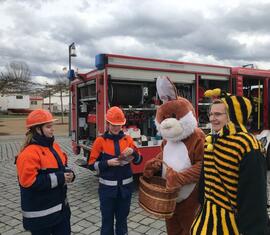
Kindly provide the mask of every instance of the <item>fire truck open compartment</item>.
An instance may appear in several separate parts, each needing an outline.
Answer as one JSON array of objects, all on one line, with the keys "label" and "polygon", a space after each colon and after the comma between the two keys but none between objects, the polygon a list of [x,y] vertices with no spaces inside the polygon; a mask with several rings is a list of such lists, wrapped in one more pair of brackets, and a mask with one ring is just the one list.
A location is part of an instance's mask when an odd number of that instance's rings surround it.
[{"label": "fire truck open compartment", "polygon": [[[155,126],[155,115],[157,106],[161,104],[161,102],[157,96],[155,80],[153,77],[153,81],[142,81],[144,82],[125,80],[116,80],[108,79],[108,107],[114,106],[118,106],[122,108],[125,114],[127,121],[126,125],[124,127],[124,131],[133,137],[135,141],[137,141],[138,146],[150,146],[157,145],[161,139],[157,134]],[[96,129],[96,122],[95,118],[97,115],[97,100],[96,83],[93,79],[93,81],[83,84],[77,87],[78,99],[77,114],[78,139],[81,144],[91,143],[96,137],[97,130]],[[181,95],[192,101],[192,97],[194,97],[194,84],[181,84],[177,83],[176,87]]]},{"label": "fire truck open compartment", "polygon": [[198,120],[199,127],[203,129],[205,132],[209,132],[211,127],[209,123],[208,112],[212,101],[202,96],[207,89],[222,88],[220,89],[237,95],[244,95],[252,100],[253,110],[252,116],[249,128],[259,134],[257,138],[265,137],[266,141],[266,148],[270,167],[270,133],[269,129],[270,123],[269,113],[270,93],[270,88],[269,84],[270,76],[270,72],[266,70],[248,69],[240,67],[233,67],[192,63],[144,58],[107,54],[101,54],[96,57],[96,69],[84,74],[79,74],[78,79],[72,82],[72,146],[74,153],[79,154],[81,148],[85,157],[89,157],[89,152],[96,137],[101,134],[107,129],[106,125],[105,115],[108,108],[112,106],[118,106],[122,108],[125,113],[127,121],[123,129],[124,132],[132,137],[137,145],[143,157],[143,161],[140,165],[136,166],[132,164],[132,169],[134,173],[138,173],[142,172],[145,162],[155,156],[160,152],[161,137],[159,136],[155,127],[155,118],[156,110],[161,103],[156,93],[156,83],[155,79],[159,76],[168,76],[175,85],[179,95],[188,99],[193,104]]},{"label": "fire truck open compartment", "polygon": [[159,76],[168,76],[175,85],[179,95],[186,98],[193,104],[199,119],[199,126],[209,131],[207,116],[209,105],[209,101],[201,100],[202,94],[198,93],[198,86],[202,87],[202,90],[212,89],[218,87],[228,87],[230,68],[223,66],[215,66],[199,64],[160,60],[104,54],[96,56],[96,65],[97,69],[86,74],[80,75],[80,79],[73,83],[73,93],[72,134],[72,143],[74,153],[78,154],[82,148],[85,157],[89,157],[92,145],[97,135],[101,135],[106,129],[106,124],[105,115],[108,108],[112,106],[118,106],[123,109],[127,120],[126,124],[123,128],[124,132],[133,138],[143,157],[143,162],[138,166],[132,165],[132,169],[134,173],[138,173],[142,172],[145,162],[155,156],[160,152],[160,145],[162,140],[157,131],[155,125],[155,120],[156,110],[161,103],[157,95],[155,78]]},{"label": "fire truck open compartment", "polygon": [[80,140],[92,139],[92,140],[96,138],[96,125],[93,119],[91,123],[91,116],[95,117],[96,113],[96,84],[94,80],[93,81],[89,81],[89,82],[78,85],[77,89],[77,95],[78,93],[77,100],[77,110],[76,110],[78,114],[77,117],[77,126],[78,128],[77,133],[77,138]]},{"label": "fire truck open compartment", "polygon": [[[156,131],[154,123],[155,112],[156,106],[155,107],[156,93],[155,82],[147,82],[125,81],[120,81],[114,80],[109,82],[109,106],[117,106],[121,107],[124,111],[127,121],[123,131],[132,136],[138,145],[147,145],[154,144],[149,141],[151,141],[151,136],[153,139],[156,135]],[[146,141],[141,141],[143,139]]]},{"label": "fire truck open compartment", "polygon": [[[117,106],[121,107],[124,111],[126,116],[127,122],[124,128],[124,132],[126,132],[133,137],[136,142],[138,146],[153,146],[158,144],[161,140],[161,138],[158,134],[155,125],[155,115],[157,107],[161,104],[156,92],[156,85],[155,78],[153,78],[152,81],[146,81],[138,82],[140,81],[116,80],[109,80],[109,90],[108,94],[109,98],[109,106]],[[190,84],[176,83],[176,87],[180,94],[185,97],[191,101],[194,96],[194,84]]]}]

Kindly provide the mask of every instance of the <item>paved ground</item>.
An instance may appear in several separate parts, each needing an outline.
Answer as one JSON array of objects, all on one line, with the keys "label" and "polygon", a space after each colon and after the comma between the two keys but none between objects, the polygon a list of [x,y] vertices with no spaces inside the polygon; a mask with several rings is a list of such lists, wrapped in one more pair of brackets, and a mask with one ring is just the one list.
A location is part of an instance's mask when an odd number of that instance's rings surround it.
[{"label": "paved ground", "polygon": [[[59,137],[57,139],[64,151],[68,153],[70,161],[70,166],[73,167],[77,177],[75,183],[69,187],[69,191],[68,196],[72,212],[71,224],[72,222],[72,234],[90,234],[92,235],[99,234],[99,230],[101,223],[99,204],[97,193],[98,182],[96,177],[90,171],[73,164],[77,157],[73,155],[71,151],[69,138]],[[14,235],[16,234],[25,235],[30,233],[24,231],[21,222],[19,191],[16,175],[14,161],[14,157],[19,150],[22,138],[19,136],[0,136],[0,235]],[[128,219],[129,233],[131,235],[147,234],[152,235],[166,234],[165,224],[164,221],[155,219],[146,214],[138,205],[138,196],[136,191],[132,201],[131,211]],[[270,178],[268,178],[268,185],[270,185]]]},{"label": "paved ground", "polygon": [[[71,220],[72,226],[72,234],[86,234],[90,235],[100,234],[99,230],[101,222],[98,197],[97,192],[98,183],[96,178],[91,171],[77,166],[73,162],[78,158],[72,154],[70,146],[70,140],[67,138],[61,137],[57,139],[64,151],[68,153],[70,161],[70,165],[74,170],[76,174],[76,180],[74,184],[70,186],[68,196],[72,212],[72,216]],[[22,138],[17,136],[0,136],[0,235],[14,235],[16,234],[25,235],[30,233],[24,231],[21,222],[20,202],[19,193],[19,189],[16,177],[16,174],[14,162],[14,157],[19,150]],[[165,224],[164,221],[149,217],[149,215],[140,208],[138,204],[138,196],[136,191],[135,193],[132,202],[131,210],[128,223],[130,235],[148,234],[153,235],[166,234]]]}]

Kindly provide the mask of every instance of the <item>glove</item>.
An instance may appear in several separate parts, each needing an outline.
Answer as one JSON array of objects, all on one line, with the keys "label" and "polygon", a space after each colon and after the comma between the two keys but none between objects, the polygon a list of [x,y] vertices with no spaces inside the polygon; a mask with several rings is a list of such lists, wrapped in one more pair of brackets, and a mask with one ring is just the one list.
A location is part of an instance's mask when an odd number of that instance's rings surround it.
[{"label": "glove", "polygon": [[161,165],[161,162],[159,161],[155,158],[154,158],[150,160],[145,164],[145,168],[143,172],[143,176],[146,176],[144,177],[149,178],[153,176],[155,172],[156,172],[160,169]]},{"label": "glove", "polygon": [[178,173],[170,167],[168,167],[166,171],[166,188],[170,190],[176,189],[181,187],[180,186],[177,181],[177,175]]}]

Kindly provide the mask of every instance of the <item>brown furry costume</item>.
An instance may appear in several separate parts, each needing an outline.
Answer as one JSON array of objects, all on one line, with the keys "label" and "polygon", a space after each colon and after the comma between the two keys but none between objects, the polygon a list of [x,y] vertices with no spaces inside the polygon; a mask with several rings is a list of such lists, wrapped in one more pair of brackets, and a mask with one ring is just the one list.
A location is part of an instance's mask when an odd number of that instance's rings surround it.
[{"label": "brown furry costume", "polygon": [[197,126],[197,122],[194,113],[194,109],[189,101],[178,96],[176,99],[167,101],[158,108],[156,116],[156,125],[164,140],[162,144],[162,152],[155,158],[147,162],[143,173],[145,177],[149,177],[159,170],[160,170],[161,164],[157,159],[161,159],[167,163],[169,167],[162,166],[162,177],[167,178],[167,188],[180,187],[180,189],[174,214],[172,218],[166,219],[167,235],[188,235],[192,223],[199,208],[198,197],[198,190],[196,184],[199,179],[203,154],[204,141],[205,137],[203,132]]}]

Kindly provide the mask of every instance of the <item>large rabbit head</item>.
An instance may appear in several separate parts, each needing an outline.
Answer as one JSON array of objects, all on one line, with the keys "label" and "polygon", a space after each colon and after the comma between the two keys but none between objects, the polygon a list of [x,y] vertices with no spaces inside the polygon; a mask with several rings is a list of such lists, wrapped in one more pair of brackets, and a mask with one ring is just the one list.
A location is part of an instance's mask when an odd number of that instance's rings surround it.
[{"label": "large rabbit head", "polygon": [[177,95],[177,89],[168,77],[158,77],[156,82],[158,95],[163,102],[163,104],[157,109],[155,122],[157,127],[158,131],[165,140],[170,141],[177,141],[182,140],[190,136],[194,131],[197,126],[197,121],[195,117],[195,112],[193,107],[191,103],[186,99]]}]

